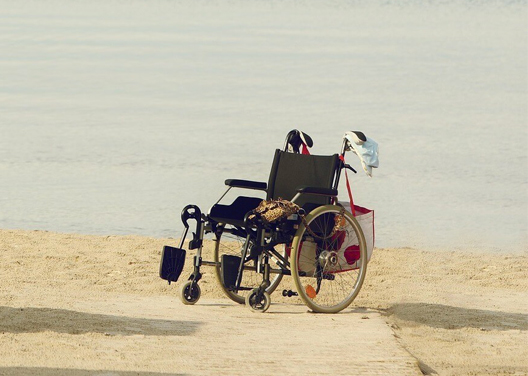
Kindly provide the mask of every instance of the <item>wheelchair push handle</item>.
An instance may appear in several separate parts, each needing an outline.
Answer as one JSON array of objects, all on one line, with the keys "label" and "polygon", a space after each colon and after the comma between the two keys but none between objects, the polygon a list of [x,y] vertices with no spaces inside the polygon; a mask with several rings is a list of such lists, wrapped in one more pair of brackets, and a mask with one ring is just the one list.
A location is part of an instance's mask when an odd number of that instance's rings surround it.
[{"label": "wheelchair push handle", "polygon": [[300,153],[302,148],[311,148],[313,145],[313,140],[309,135],[304,132],[300,131],[296,129],[292,129],[287,135],[285,140],[284,151],[288,151],[288,149],[296,154]]}]

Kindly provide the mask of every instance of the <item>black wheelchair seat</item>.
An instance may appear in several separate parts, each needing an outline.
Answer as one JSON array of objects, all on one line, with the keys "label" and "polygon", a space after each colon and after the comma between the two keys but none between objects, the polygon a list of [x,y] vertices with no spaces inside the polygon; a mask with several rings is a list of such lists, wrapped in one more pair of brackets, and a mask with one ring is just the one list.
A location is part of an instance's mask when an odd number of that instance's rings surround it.
[{"label": "black wheelchair seat", "polygon": [[240,227],[244,227],[244,218],[247,212],[251,211],[259,205],[262,200],[263,199],[254,197],[238,196],[232,204],[228,205],[221,204],[217,204],[212,207],[209,214],[210,218],[219,223],[229,224]]}]

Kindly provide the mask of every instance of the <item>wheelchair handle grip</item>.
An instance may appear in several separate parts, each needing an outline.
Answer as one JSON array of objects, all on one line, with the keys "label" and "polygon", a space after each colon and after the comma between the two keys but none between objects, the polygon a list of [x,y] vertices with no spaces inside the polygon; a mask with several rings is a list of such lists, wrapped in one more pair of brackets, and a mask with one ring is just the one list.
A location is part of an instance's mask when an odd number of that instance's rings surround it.
[{"label": "wheelchair handle grip", "polygon": [[294,153],[300,153],[300,149],[303,144],[310,148],[313,146],[313,140],[309,135],[304,132],[300,131],[296,129],[294,129],[287,134],[284,147],[284,151],[288,151],[288,145],[291,145],[292,149],[293,149]]}]

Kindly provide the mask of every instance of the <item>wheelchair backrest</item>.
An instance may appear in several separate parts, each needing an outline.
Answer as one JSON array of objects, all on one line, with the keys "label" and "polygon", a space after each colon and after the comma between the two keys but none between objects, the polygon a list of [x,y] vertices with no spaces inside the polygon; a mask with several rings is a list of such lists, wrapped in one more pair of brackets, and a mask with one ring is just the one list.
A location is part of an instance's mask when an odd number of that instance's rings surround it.
[{"label": "wheelchair backrest", "polygon": [[[268,183],[268,190],[267,199],[273,199],[282,198],[290,201],[296,194],[299,187],[306,186],[321,188],[334,188],[336,173],[340,161],[337,154],[329,156],[306,155],[286,152],[277,149],[275,153],[274,159]],[[296,203],[303,208],[308,204],[313,204],[309,206],[325,205],[330,203],[330,198],[325,196],[307,195],[302,195]]]}]

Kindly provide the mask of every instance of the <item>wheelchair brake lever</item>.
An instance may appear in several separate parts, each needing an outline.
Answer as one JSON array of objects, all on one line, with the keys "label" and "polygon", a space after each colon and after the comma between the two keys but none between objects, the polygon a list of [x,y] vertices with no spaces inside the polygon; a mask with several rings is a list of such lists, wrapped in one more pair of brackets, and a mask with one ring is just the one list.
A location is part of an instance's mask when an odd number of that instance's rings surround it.
[{"label": "wheelchair brake lever", "polygon": [[357,173],[357,171],[348,164],[344,164],[343,167],[344,168],[348,169],[355,173]]},{"label": "wheelchair brake lever", "polygon": [[192,235],[193,235],[193,239],[189,242],[189,249],[191,250],[199,248],[202,244],[202,239],[200,239],[200,237],[197,233],[193,232]]}]

